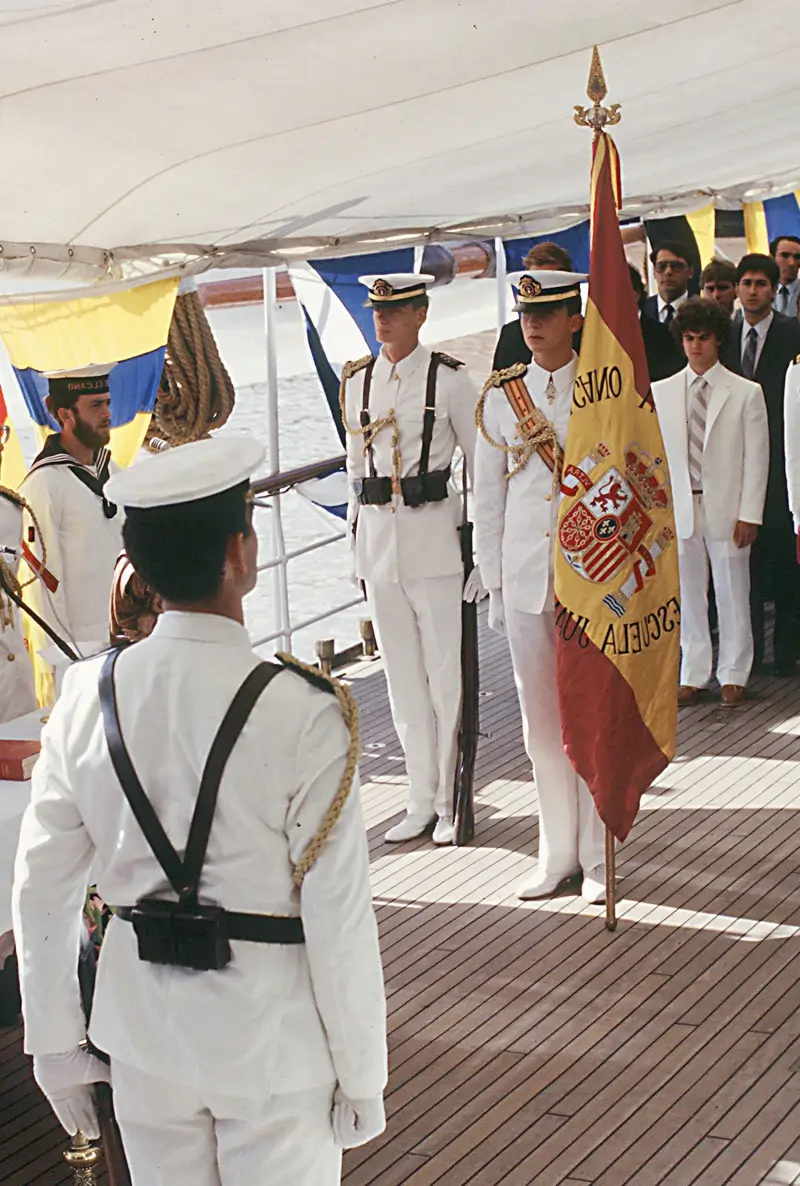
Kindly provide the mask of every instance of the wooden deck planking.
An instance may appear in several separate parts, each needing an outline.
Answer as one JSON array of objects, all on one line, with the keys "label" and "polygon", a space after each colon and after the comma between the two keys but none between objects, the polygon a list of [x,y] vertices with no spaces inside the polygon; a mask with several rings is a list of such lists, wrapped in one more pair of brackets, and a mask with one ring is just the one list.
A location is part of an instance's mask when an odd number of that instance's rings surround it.
[{"label": "wooden deck planking", "polygon": [[[648,794],[631,837],[618,853],[620,929],[611,937],[602,926],[602,911],[569,896],[550,903],[519,903],[514,892],[536,852],[535,800],[505,641],[481,629],[482,739],[476,771],[477,842],[463,850],[436,850],[427,839],[394,848],[383,843],[383,832],[404,810],[405,778],[401,751],[392,727],[380,663],[362,663],[352,673],[352,685],[362,706],[362,791],[390,1009],[391,1074],[387,1098],[389,1129],[381,1140],[345,1156],[345,1184],[353,1186],[702,1186],[800,1183],[800,995],[796,987],[800,972],[800,682],[756,678],[746,709],[725,711],[712,698],[681,713],[679,756]],[[65,1143],[31,1081],[16,1033],[0,1034],[0,1183],[4,1186],[60,1186],[70,1178],[60,1159]]]}]

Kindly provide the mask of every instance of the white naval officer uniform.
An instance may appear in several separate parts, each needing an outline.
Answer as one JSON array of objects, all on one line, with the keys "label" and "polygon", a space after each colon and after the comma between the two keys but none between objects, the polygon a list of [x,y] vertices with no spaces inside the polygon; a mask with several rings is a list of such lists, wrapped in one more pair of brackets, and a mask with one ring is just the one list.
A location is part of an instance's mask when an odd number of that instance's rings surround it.
[{"label": "white naval officer uniform", "polygon": [[[198,972],[140,961],[132,925],[115,917],[107,929],[100,958],[89,1036],[110,1055],[118,1122],[135,1186],[332,1186],[340,1181],[341,1151],[334,1139],[332,1108],[335,1087],[352,1101],[379,1099],[387,1080],[385,1000],[357,777],[332,832],[297,892],[292,871],[319,828],[341,784],[350,738],[337,700],[291,671],[279,673],[259,698],[225,766],[200,885],[201,902],[217,902],[229,910],[302,917],[306,943],[292,946],[232,941],[233,961],[221,971]],[[82,904],[90,871],[104,900],[123,907],[145,896],[171,896],[162,870],[134,819],[110,763],[97,691],[101,656],[72,666],[45,730],[17,855],[13,905],[28,1052],[41,1057],[75,1049],[86,1029],[76,989],[76,956]],[[260,661],[243,626],[226,616],[169,611],[160,616],[152,634],[119,655],[115,676],[121,730],[138,776],[170,840],[183,852],[210,743],[239,686]],[[176,456],[194,450],[204,476],[219,474],[217,446],[238,452],[239,438],[184,445]],[[152,474],[169,452],[133,467]]]},{"label": "white naval officer uniform", "polygon": [[[719,616],[719,649],[716,675],[721,686],[746,687],[752,666],[754,649],[749,606],[750,582],[750,547],[738,548],[732,539],[737,522],[762,524],[769,466],[769,430],[762,387],[717,363],[700,378],[689,367],[673,376],[653,384],[653,394],[670,472],[678,545],[681,610],[681,686],[704,689],[712,673],[712,645],[708,614],[708,573],[710,564]],[[688,427],[700,379],[707,384],[704,394],[706,409],[700,483],[693,489],[690,471]]]},{"label": "white naval officer uniform", "polygon": [[795,534],[800,530],[800,354],[787,371],[784,390],[784,423],[786,475],[789,507],[793,517]]},{"label": "white naval officer uniform", "polygon": [[[31,586],[29,594],[31,606],[59,636],[74,644],[82,655],[94,653],[108,644],[110,595],[116,559],[122,550],[122,511],[109,518],[104,511],[102,499],[75,476],[68,465],[50,464],[32,467],[19,489],[31,505],[39,523],[46,552],[46,567],[58,581],[56,592],[49,592],[40,580]],[[50,640],[39,627],[31,626],[29,635],[35,650],[51,645]],[[86,469],[91,476],[97,477],[96,465],[82,467],[74,460],[75,467]],[[30,550],[37,556],[41,555],[40,542],[29,542]],[[25,539],[33,527],[30,517],[25,515]],[[108,471],[113,475],[118,468],[111,462]]]},{"label": "white naval officer uniform", "polygon": [[[476,446],[474,511],[477,559],[485,586],[490,590],[490,619],[507,632],[522,715],[525,746],[532,763],[539,804],[539,848],[536,881],[555,889],[558,882],[583,870],[585,877],[597,881],[604,862],[604,829],[585,781],[579,778],[564,751],[557,694],[554,565],[559,502],[553,474],[535,451],[521,470],[507,478],[513,466],[508,454],[479,434]],[[532,362],[522,378],[535,405],[553,425],[560,445],[564,446],[578,359],[574,353],[570,362],[552,375]],[[483,422],[487,435],[501,446],[519,446],[518,420],[502,388],[492,387],[484,401]],[[568,273],[539,271],[531,273],[540,288],[578,283],[583,277]]]},{"label": "white naval officer uniform", "polygon": [[[21,611],[0,590],[0,690],[0,723],[5,723],[35,710],[37,706],[34,691],[32,670],[22,633],[19,616]],[[13,493],[0,486],[0,547],[19,550],[22,540],[23,509]],[[13,576],[14,561],[12,555],[0,556],[9,569],[9,574]]]},{"label": "white naval officer uniform", "polygon": [[[363,453],[363,437],[348,433],[347,466],[351,487],[350,518],[357,516],[355,536],[355,574],[365,582],[386,671],[393,720],[404,752],[409,783],[408,816],[451,816],[461,698],[461,610],[463,571],[457,528],[461,517],[461,499],[452,487],[446,500],[409,508],[398,493],[387,506],[357,506],[352,482],[369,474],[368,458]],[[410,355],[393,365],[381,350],[375,362],[369,395],[369,413],[373,422],[394,410],[398,427],[402,477],[418,474],[430,350],[419,344]],[[443,470],[451,464],[456,446],[461,446],[471,472],[475,446],[475,389],[463,367],[438,366],[434,423],[428,472]],[[365,371],[361,369],[346,382],[345,405],[348,426],[359,425]],[[388,426],[377,435],[373,447],[375,467],[379,477],[393,473],[392,429]]]}]

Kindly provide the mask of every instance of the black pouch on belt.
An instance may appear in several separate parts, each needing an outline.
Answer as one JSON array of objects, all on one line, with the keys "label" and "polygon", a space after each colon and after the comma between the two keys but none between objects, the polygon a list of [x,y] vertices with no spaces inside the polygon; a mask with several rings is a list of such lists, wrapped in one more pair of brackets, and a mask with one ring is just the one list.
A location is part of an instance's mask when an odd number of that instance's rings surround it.
[{"label": "black pouch on belt", "polygon": [[392,499],[391,482],[389,477],[372,476],[354,480],[354,489],[360,505],[387,505]]},{"label": "black pouch on belt", "polygon": [[140,899],[130,911],[130,920],[137,938],[139,959],[155,964],[172,965],[198,970],[221,970],[230,962],[232,954],[225,924],[225,910],[221,907],[177,902],[152,898]]}]

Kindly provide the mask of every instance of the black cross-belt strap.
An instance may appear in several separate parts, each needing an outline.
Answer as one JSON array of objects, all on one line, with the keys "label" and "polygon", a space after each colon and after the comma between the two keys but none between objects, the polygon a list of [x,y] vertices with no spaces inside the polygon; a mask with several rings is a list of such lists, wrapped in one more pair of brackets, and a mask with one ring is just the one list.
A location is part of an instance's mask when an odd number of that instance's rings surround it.
[{"label": "black cross-belt strap", "polygon": [[429,458],[435,422],[436,382],[438,369],[441,362],[441,355],[437,352],[432,352],[428,370],[426,386],[426,398],[423,421],[422,444],[418,472],[421,477],[428,473]]},{"label": "black cross-belt strap", "polygon": [[[360,422],[362,430],[368,428],[370,424],[369,405],[369,400],[372,378],[376,359],[374,358],[365,366],[362,395],[362,404],[360,414]],[[368,449],[368,460],[370,476],[375,478],[377,474],[375,464],[372,443],[370,443]]]},{"label": "black cross-belt strap", "polygon": [[184,858],[180,858],[158,819],[134,769],[120,729],[113,669],[121,650],[115,648],[106,658],[100,675],[99,690],[106,739],[113,767],[135,818],[172,887],[182,901],[195,900],[205,858],[221,780],[227,761],[258,698],[270,682],[284,668],[264,661],[252,670],[238,690],[215,736],[204,768]]}]

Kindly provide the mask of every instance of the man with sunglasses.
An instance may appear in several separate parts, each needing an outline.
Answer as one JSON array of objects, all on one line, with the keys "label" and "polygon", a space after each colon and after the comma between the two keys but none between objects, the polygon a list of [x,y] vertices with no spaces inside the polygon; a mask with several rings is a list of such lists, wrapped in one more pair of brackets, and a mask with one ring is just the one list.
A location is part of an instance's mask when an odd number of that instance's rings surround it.
[{"label": "man with sunglasses", "polygon": [[[651,319],[668,329],[678,308],[688,298],[688,289],[693,270],[684,247],[678,241],[665,241],[651,252],[650,258],[656,277],[657,293],[647,298],[642,305],[642,317]],[[671,338],[664,348],[667,354],[659,377],[668,377],[684,369],[686,359]]]},{"label": "man with sunglasses", "polygon": [[798,299],[800,295],[800,238],[793,235],[784,235],[773,239],[769,249],[779,268],[780,279],[773,305],[775,312],[794,318],[798,317]]}]

